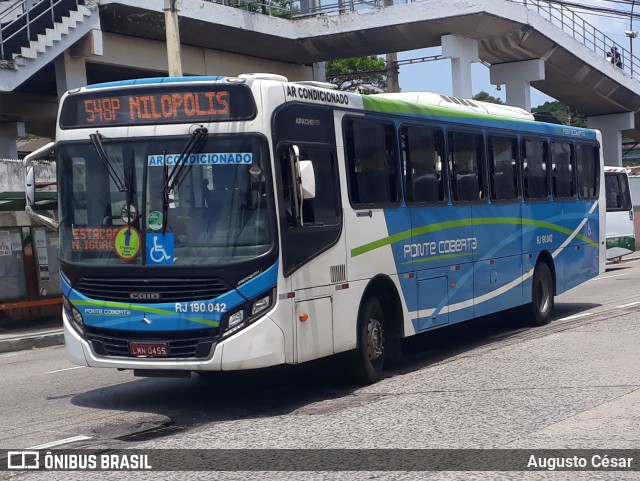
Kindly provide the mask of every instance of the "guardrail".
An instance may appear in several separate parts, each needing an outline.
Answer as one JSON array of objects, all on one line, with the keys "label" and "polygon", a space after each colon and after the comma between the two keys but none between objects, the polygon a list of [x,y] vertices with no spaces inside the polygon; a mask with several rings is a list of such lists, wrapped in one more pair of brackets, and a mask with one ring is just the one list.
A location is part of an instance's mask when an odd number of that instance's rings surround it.
[{"label": "guardrail", "polygon": [[[634,76],[640,72],[640,58],[616,41],[582,18],[575,8],[542,0],[506,0],[525,6],[564,31],[577,41],[604,58],[610,59],[611,63],[625,73]],[[11,55],[20,49],[15,45],[28,46],[29,40],[35,40],[38,33],[43,33],[43,24],[49,25],[56,21],[62,11],[84,4],[84,0],[18,0],[0,12],[0,60],[11,60]],[[396,4],[419,3],[425,0],[205,0],[212,2],[261,14],[294,20],[316,16],[329,16],[345,14],[368,9],[381,9]]]},{"label": "guardrail", "polygon": [[50,28],[72,9],[85,4],[84,0],[18,0],[0,12],[0,60],[11,61],[13,53],[19,53],[21,47],[28,47],[31,40],[36,40],[38,34],[44,34],[46,28]]},{"label": "guardrail", "polygon": [[[506,0],[511,2],[520,4],[535,12],[543,18],[561,29],[577,41],[604,58],[610,59],[611,63],[625,73],[634,76],[640,73],[640,59],[629,50],[582,18],[575,8],[557,3],[553,3],[543,0]],[[425,0],[257,0],[206,0],[208,1],[267,15],[295,20],[316,16],[328,16],[345,14],[368,9],[382,9],[395,4],[420,3]]]},{"label": "guardrail", "polygon": [[560,4],[547,2],[543,0],[507,0],[522,4],[564,31],[577,41],[601,56],[610,60],[612,64],[631,76],[636,76],[640,71],[640,58],[616,41],[583,19],[574,9]]}]

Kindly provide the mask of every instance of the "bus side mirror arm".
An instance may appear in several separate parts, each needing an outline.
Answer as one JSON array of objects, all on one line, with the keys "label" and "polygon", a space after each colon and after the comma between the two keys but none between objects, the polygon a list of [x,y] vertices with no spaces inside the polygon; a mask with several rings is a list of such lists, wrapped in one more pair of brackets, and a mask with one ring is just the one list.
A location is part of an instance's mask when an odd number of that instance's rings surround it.
[{"label": "bus side mirror arm", "polygon": [[302,215],[302,208],[303,196],[300,169],[300,157],[298,145],[292,145],[289,149],[290,176],[292,181],[291,197],[293,205],[293,214],[296,226],[301,227],[304,225]]},{"label": "bus side mirror arm", "polygon": [[56,231],[59,229],[59,223],[55,218],[44,215],[34,211],[34,206],[36,203],[36,189],[35,160],[47,156],[54,150],[55,142],[51,142],[24,157],[23,164],[25,167],[25,210],[27,214],[33,221],[50,229]]}]

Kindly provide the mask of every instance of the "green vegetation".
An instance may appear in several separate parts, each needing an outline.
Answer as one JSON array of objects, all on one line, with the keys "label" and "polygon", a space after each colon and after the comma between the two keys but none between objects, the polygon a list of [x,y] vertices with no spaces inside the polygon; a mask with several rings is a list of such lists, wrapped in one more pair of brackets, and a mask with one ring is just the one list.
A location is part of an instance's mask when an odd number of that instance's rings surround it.
[{"label": "green vegetation", "polygon": [[473,96],[473,100],[498,104],[503,104],[503,101],[499,98],[494,97],[485,91],[480,91],[479,93]]},{"label": "green vegetation", "polygon": [[229,7],[243,9],[251,12],[258,13],[275,17],[291,19],[293,14],[299,11],[298,7],[293,5],[293,0],[287,0],[225,0],[218,2]]},{"label": "green vegetation", "polygon": [[327,81],[336,85],[340,90],[353,91],[365,94],[378,93],[385,92],[387,88],[386,63],[382,58],[373,55],[371,56],[334,60],[326,62],[326,77]]},{"label": "green vegetation", "polygon": [[532,113],[543,112],[551,115],[559,120],[563,124],[578,127],[586,127],[587,125],[586,117],[563,103],[558,101],[554,101],[552,102],[547,102],[535,108],[532,108]]}]

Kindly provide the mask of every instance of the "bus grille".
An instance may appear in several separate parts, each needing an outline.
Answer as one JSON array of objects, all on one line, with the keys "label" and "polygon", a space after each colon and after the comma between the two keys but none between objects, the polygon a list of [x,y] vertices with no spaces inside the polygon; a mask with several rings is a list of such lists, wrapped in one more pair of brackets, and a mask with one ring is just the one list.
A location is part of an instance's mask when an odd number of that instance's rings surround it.
[{"label": "bus grille", "polygon": [[186,279],[166,278],[147,278],[143,279],[129,278],[92,278],[82,277],[76,285],[75,289],[91,299],[121,302],[140,302],[149,303],[182,302],[210,299],[215,298],[230,291],[231,287],[219,278],[190,278]]},{"label": "bus grille", "polygon": [[[96,355],[101,356],[139,358],[131,355],[129,347],[130,342],[165,342],[169,350],[169,358],[191,358],[202,359],[210,357],[212,350],[218,339],[218,329],[208,329],[193,331],[174,331],[160,332],[156,331],[152,333],[139,331],[117,331],[85,326],[87,340],[91,345]],[[156,358],[161,360],[166,358]]]}]

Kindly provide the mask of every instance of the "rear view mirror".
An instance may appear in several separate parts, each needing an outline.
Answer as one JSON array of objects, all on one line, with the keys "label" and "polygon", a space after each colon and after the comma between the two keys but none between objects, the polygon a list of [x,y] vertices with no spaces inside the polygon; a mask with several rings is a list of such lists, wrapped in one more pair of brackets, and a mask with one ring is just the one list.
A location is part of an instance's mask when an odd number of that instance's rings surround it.
[{"label": "rear view mirror", "polygon": [[[46,215],[47,208],[51,206],[52,201],[51,196],[51,187],[57,184],[54,182],[37,182],[37,170],[39,165],[36,161],[40,159],[47,158],[54,148],[54,142],[50,142],[39,149],[29,154],[24,158],[23,163],[25,167],[25,208],[26,212],[33,221],[52,230],[57,231],[59,227],[59,223],[52,215]],[[48,196],[41,195],[38,189],[42,189],[48,187]]]},{"label": "rear view mirror", "polygon": [[300,176],[300,180],[302,195],[303,199],[311,199],[315,198],[315,194],[316,190],[315,185],[315,175],[313,166],[312,161],[308,160],[300,160],[299,163]]}]

